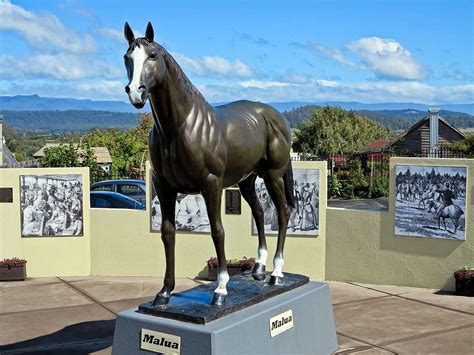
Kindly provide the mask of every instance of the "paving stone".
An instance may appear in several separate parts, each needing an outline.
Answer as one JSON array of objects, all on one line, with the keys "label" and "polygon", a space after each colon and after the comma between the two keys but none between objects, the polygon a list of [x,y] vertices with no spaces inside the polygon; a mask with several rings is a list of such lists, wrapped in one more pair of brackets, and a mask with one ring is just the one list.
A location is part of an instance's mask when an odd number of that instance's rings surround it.
[{"label": "paving stone", "polygon": [[135,282],[139,281],[148,282],[161,282],[163,279],[163,277],[157,277],[135,276],[69,276],[60,278],[64,280],[73,283],[80,281],[86,280],[91,281],[105,281],[126,282]]},{"label": "paving stone", "polygon": [[91,304],[90,300],[61,281],[60,283],[44,283],[30,284],[29,286],[7,287],[0,289],[0,314],[15,312],[19,312],[43,309]]},{"label": "paving stone", "polygon": [[[353,283],[355,284],[366,288],[373,289],[377,291],[388,293],[394,295],[400,295],[413,292],[416,292],[422,289],[419,288],[409,287],[400,286],[386,285],[376,285],[360,283]],[[429,290],[434,292],[436,290]]]},{"label": "paving stone", "polygon": [[42,278],[27,278],[26,280],[22,281],[11,281],[3,282],[5,281],[0,282],[0,289],[4,288],[15,287],[22,287],[27,286],[38,285],[54,283],[59,283],[63,282],[56,277],[44,277]]},{"label": "paving stone", "polygon": [[127,299],[108,302],[103,303],[106,307],[112,310],[116,313],[132,308],[137,307],[141,304],[142,304],[151,300],[153,298],[149,297],[143,297],[141,298]]},{"label": "paving stone", "polygon": [[400,354],[413,354],[417,353],[432,354],[453,354],[460,355],[464,354],[469,355],[474,354],[474,326],[473,326],[453,331],[449,331],[438,334],[423,337],[394,344],[384,346]]},{"label": "paving stone", "polygon": [[365,350],[364,350],[352,352],[350,353],[359,354],[373,355],[380,354],[396,354],[390,351],[374,347],[373,347]]},{"label": "paving stone", "polygon": [[437,290],[429,290],[417,289],[416,291],[408,293],[402,294],[403,297],[428,303],[461,311],[468,312],[474,315],[474,297],[459,296],[455,295],[445,294],[436,294]]},{"label": "paving stone", "polygon": [[0,353],[8,349],[5,345],[10,344],[15,344],[15,349],[21,349],[34,347],[47,346],[84,341],[95,339],[101,339],[113,337],[115,322],[115,316],[97,304],[71,307],[41,310],[4,315],[0,315]]},{"label": "paving stone", "polygon": [[359,350],[368,349],[372,347],[372,346],[365,343],[361,342],[355,340],[342,335],[341,334],[337,334],[338,345],[338,349],[335,353],[342,353],[346,352],[351,351],[351,352],[357,349]]},{"label": "paving stone", "polygon": [[[125,299],[130,299],[134,298],[147,297],[153,298],[162,287],[163,283],[161,278],[106,278],[101,280],[95,279],[80,280],[70,283],[75,287],[85,292],[89,295],[101,302],[107,302]],[[179,291],[193,287],[198,285],[195,281],[185,278],[176,279],[176,284],[175,291]]]},{"label": "paving stone", "polygon": [[97,355],[111,355],[112,353],[112,346],[109,347],[95,352],[93,352],[90,354]]},{"label": "paving stone", "polygon": [[360,302],[342,305],[334,307],[334,311],[337,330],[345,334],[366,342],[374,344],[386,343],[398,339],[444,329],[447,329],[474,322],[474,316],[464,314],[439,308],[434,306],[421,304],[413,301],[407,300],[394,296],[390,296],[382,299],[375,299],[364,302]]},{"label": "paving stone", "polygon": [[371,290],[361,287],[345,283],[339,282],[334,282],[332,281],[328,283],[330,287],[332,302],[333,305],[369,299],[374,298],[388,296],[381,292]]}]

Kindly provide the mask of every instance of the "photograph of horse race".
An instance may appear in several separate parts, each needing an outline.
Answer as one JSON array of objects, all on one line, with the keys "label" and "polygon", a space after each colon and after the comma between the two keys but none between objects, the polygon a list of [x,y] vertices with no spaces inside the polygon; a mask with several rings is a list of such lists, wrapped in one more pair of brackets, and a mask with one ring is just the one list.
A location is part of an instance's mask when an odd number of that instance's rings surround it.
[{"label": "photograph of horse race", "polygon": [[428,237],[458,240],[465,240],[466,191],[466,167],[426,166],[411,165],[407,166],[396,165],[395,220],[395,235],[402,236]]},{"label": "photograph of horse race", "polygon": [[[290,217],[287,230],[287,235],[311,235],[315,236],[319,235],[319,170],[297,169],[293,170],[294,180],[295,209],[290,209]],[[256,192],[264,212],[264,225],[266,234],[278,234],[278,222],[276,209],[268,193],[263,180],[258,177],[255,183]],[[256,235],[257,231],[255,222],[252,218],[253,234]]]}]

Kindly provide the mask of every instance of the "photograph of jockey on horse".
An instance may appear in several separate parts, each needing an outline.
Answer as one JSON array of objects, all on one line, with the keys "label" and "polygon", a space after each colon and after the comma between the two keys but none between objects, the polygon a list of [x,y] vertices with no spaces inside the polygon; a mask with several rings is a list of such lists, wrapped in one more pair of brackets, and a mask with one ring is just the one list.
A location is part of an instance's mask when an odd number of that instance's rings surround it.
[{"label": "photograph of jockey on horse", "polygon": [[395,225],[395,234],[402,236],[413,236],[465,240],[466,183],[466,167],[428,166],[404,166],[396,165]]}]

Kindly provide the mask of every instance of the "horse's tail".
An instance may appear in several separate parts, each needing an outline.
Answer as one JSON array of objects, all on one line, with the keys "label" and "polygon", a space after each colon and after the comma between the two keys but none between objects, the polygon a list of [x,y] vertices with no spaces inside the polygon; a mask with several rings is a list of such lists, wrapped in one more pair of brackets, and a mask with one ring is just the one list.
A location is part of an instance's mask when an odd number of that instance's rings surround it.
[{"label": "horse's tail", "polygon": [[291,158],[289,158],[287,170],[285,172],[283,178],[284,182],[285,194],[287,202],[287,203],[290,207],[295,208],[296,204],[295,202],[294,191],[293,171],[292,168]]}]

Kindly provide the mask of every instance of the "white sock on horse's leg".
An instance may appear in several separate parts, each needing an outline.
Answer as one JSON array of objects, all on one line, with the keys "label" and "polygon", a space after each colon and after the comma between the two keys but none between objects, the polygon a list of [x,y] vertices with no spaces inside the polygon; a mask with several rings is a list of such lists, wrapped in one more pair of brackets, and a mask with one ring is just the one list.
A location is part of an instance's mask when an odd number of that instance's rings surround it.
[{"label": "white sock on horse's leg", "polygon": [[284,264],[284,260],[283,257],[277,256],[275,256],[273,260],[273,263],[274,269],[271,275],[272,276],[279,277],[283,277],[282,269]]},{"label": "white sock on horse's leg", "polygon": [[226,285],[229,279],[229,276],[227,271],[220,271],[218,275],[218,287],[213,292],[221,295],[227,295],[227,292]]},{"label": "white sock on horse's leg", "polygon": [[258,258],[256,262],[263,265],[266,265],[267,258],[268,254],[267,249],[263,248],[259,248],[258,251]]}]

